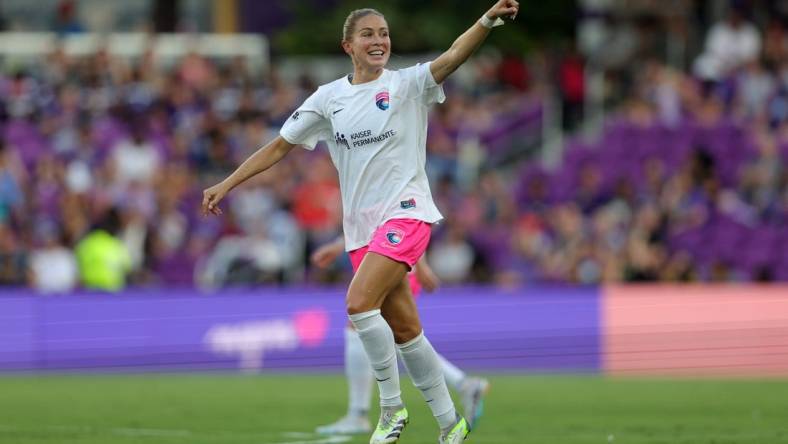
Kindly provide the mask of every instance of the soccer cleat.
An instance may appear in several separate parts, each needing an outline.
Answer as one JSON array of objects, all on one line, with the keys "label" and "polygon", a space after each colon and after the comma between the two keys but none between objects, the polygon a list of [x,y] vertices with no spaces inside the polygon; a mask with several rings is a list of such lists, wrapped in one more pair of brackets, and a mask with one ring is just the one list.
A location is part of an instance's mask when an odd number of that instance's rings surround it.
[{"label": "soccer cleat", "polygon": [[467,418],[470,428],[476,428],[479,420],[483,413],[484,403],[484,399],[489,390],[490,384],[485,378],[469,377],[463,383],[459,391],[461,396],[461,400],[464,408],[465,418]]},{"label": "soccer cleat", "polygon": [[458,444],[464,441],[470,433],[471,429],[465,419],[457,415],[457,422],[446,434],[442,434],[439,438],[439,444]]},{"label": "soccer cleat", "polygon": [[394,411],[387,409],[383,409],[377,426],[370,439],[370,444],[388,444],[397,442],[402,431],[409,422],[407,408],[403,407],[398,410]]},{"label": "soccer cleat", "polygon": [[347,415],[335,422],[327,425],[320,426],[316,428],[316,433],[327,435],[341,435],[364,434],[369,433],[371,429],[368,419],[364,416]]}]

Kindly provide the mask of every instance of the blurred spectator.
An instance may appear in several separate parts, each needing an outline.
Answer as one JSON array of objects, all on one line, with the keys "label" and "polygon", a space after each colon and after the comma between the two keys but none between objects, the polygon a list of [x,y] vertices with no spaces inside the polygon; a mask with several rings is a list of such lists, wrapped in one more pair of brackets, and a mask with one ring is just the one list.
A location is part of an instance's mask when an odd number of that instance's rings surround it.
[{"label": "blurred spectator", "polygon": [[[779,204],[779,198],[780,182],[786,171],[785,164],[780,157],[776,141],[772,135],[767,133],[760,133],[757,142],[757,156],[750,161],[743,169],[739,196],[757,216],[753,217],[748,214],[742,218],[750,223],[754,219],[762,218],[769,220],[778,220],[780,211]],[[742,209],[738,211],[748,211]]]},{"label": "blurred spectator", "polygon": [[25,284],[29,259],[28,254],[18,240],[9,226],[5,223],[0,223],[0,286],[9,285],[20,285]]},{"label": "blurred spectator", "polygon": [[512,88],[517,91],[523,92],[529,89],[530,74],[527,66],[522,57],[516,54],[510,53],[505,56],[500,65],[499,70],[499,77],[501,82],[506,86]]},{"label": "blurred spectator", "polygon": [[44,221],[36,225],[36,235],[40,244],[39,248],[33,250],[30,259],[30,278],[32,287],[42,293],[67,293],[77,287],[79,275],[76,260],[72,251],[66,247],[61,233],[56,225],[50,221]]},{"label": "blurred spectator", "polygon": [[433,264],[433,270],[440,279],[446,283],[460,283],[466,280],[471,274],[472,268],[475,261],[475,253],[473,247],[466,241],[467,235],[457,224],[449,223],[444,239],[436,239],[432,244],[429,254],[429,263]]},{"label": "blurred spectator", "polygon": [[103,217],[101,222],[81,240],[76,244],[75,251],[78,264],[81,284],[84,288],[107,291],[118,291],[124,288],[126,284],[126,279],[131,269],[131,260],[128,249],[118,237],[121,227],[120,215],[116,209],[111,209]]},{"label": "blurred spectator", "polygon": [[84,32],[84,28],[77,18],[76,10],[77,6],[76,1],[72,0],[62,0],[57,4],[56,20],[53,26],[53,30],[60,35]]},{"label": "blurred spectator", "polygon": [[563,106],[563,120],[564,128],[570,131],[574,129],[583,117],[583,104],[585,97],[585,80],[584,61],[573,45],[564,56],[559,65],[558,71],[559,83]]},{"label": "blurred spectator", "polygon": [[238,234],[222,237],[201,268],[199,275],[199,283],[205,288],[212,289],[226,286],[249,285],[275,282],[280,281],[283,270],[283,261],[276,244],[266,237],[264,233],[264,227],[259,227],[259,231],[247,236]]},{"label": "blurred spectator", "polygon": [[66,158],[65,174],[64,181],[67,189],[74,193],[81,194],[86,193],[94,187],[94,173],[92,169],[96,166],[94,156],[96,149],[92,140],[91,128],[89,124],[83,123],[77,130],[77,137],[74,150],[70,151]]},{"label": "blurred spectator", "polygon": [[0,223],[7,221],[11,218],[13,212],[19,210],[22,204],[24,197],[22,186],[22,181],[25,176],[23,167],[20,163],[19,159],[8,150],[3,138],[0,138]]},{"label": "blurred spectator", "polygon": [[111,166],[114,170],[115,184],[122,187],[134,182],[144,185],[152,185],[161,164],[161,158],[155,147],[145,138],[142,128],[135,126],[131,138],[122,140],[112,148]]},{"label": "blurred spectator", "polygon": [[669,258],[667,263],[661,272],[660,280],[672,282],[693,282],[698,280],[697,272],[695,268],[693,259],[690,254],[685,251],[679,251]]},{"label": "blurred spectator", "polygon": [[646,78],[642,81],[646,89],[643,93],[644,97],[655,107],[659,121],[669,127],[676,127],[680,122],[682,118],[682,106],[680,94],[680,76],[672,70],[653,60],[648,63],[643,74]]},{"label": "blurred spectator", "polygon": [[788,32],[786,32],[785,25],[779,16],[775,15],[770,17],[769,21],[764,32],[763,43],[763,58],[769,66],[776,67],[788,59]]},{"label": "blurred spectator", "polygon": [[739,97],[742,102],[740,106],[745,118],[762,120],[766,118],[766,107],[763,105],[768,102],[775,92],[776,86],[774,77],[768,72],[764,68],[758,60],[752,60],[746,64],[738,79]]},{"label": "blurred spectator", "polygon": [[694,66],[695,73],[704,80],[718,81],[735,69],[744,64],[754,61],[759,57],[761,49],[761,35],[757,28],[745,18],[745,11],[743,7],[732,2],[726,19],[714,25],[709,31],[706,38],[705,50],[697,59]]},{"label": "blurred spectator", "polygon": [[198,53],[192,52],[182,60],[179,72],[180,80],[184,82],[186,86],[194,88],[198,90],[203,90],[207,88],[209,83],[213,81],[214,71],[214,66]]},{"label": "blurred spectator", "polygon": [[[281,208],[281,201],[264,187],[243,187],[232,200],[231,209],[233,217],[238,221],[239,227],[244,234],[254,236],[260,243],[264,237],[267,242],[261,248],[273,250],[266,257],[277,257],[276,265],[269,265],[275,261],[263,260],[261,255],[257,260],[263,270],[274,274],[281,273],[273,279],[286,278],[289,282],[299,277],[289,275],[296,271],[301,271],[303,266],[305,237],[303,231],[307,226],[298,223],[298,215]],[[330,227],[336,227],[338,223],[334,220]],[[334,200],[335,208],[339,205]],[[334,201],[330,199],[325,203]]]}]

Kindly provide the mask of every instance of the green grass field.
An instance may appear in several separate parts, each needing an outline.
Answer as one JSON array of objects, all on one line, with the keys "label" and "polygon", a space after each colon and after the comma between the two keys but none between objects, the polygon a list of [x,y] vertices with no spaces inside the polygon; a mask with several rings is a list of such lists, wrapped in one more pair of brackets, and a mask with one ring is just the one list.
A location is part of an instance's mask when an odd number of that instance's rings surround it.
[{"label": "green grass field", "polygon": [[[345,386],[341,376],[284,376],[160,375],[154,376],[0,376],[0,444],[58,443],[115,444],[139,443],[162,444],[246,444],[297,443],[301,444],[366,443],[368,436],[323,438],[310,434],[314,426],[335,420],[345,409]],[[486,414],[468,442],[481,444],[528,443],[551,444],[622,443],[718,444],[749,443],[767,444],[788,443],[788,381],[609,379],[591,376],[493,376]],[[420,395],[406,379],[403,389],[412,420],[400,443],[436,443],[437,427]]]}]

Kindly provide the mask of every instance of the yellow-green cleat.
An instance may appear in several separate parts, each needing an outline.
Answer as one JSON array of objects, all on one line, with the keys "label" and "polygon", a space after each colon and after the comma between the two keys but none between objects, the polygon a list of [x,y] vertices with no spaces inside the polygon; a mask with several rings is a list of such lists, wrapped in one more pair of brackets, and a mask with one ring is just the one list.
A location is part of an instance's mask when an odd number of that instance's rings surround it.
[{"label": "yellow-green cleat", "polygon": [[370,439],[370,444],[389,444],[397,442],[402,431],[409,422],[407,408],[403,407],[397,411],[383,409],[378,424]]},{"label": "yellow-green cleat", "polygon": [[444,435],[443,433],[439,438],[439,444],[458,444],[463,442],[469,434],[471,430],[466,420],[458,415],[457,418],[457,423]]}]

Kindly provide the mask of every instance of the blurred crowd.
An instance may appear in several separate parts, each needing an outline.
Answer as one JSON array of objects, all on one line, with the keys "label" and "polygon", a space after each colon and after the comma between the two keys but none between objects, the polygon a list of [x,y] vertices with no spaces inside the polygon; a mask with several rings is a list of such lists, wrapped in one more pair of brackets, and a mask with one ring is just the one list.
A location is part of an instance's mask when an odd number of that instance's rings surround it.
[{"label": "blurred crowd", "polygon": [[588,283],[632,281],[788,281],[788,85],[788,37],[784,21],[772,19],[764,31],[745,19],[742,9],[732,8],[724,19],[710,27],[704,48],[689,72],[682,72],[650,58],[638,59],[623,76],[633,79],[628,88],[616,83],[606,84],[607,101],[620,103],[599,137],[589,142],[578,136],[568,141],[561,166],[551,171],[529,163],[508,178],[492,170],[483,175],[476,190],[466,197],[453,199],[456,217],[449,219],[445,237],[430,253],[440,273],[442,262],[455,263],[464,255],[468,265],[475,249],[478,270],[497,282],[516,283],[539,281]]},{"label": "blurred crowd", "polygon": [[[642,60],[618,110],[596,143],[571,138],[560,167],[547,170],[525,156],[507,157],[514,126],[529,124],[531,106],[547,94],[554,78],[571,129],[582,116],[584,59],[571,49],[554,60],[537,51],[528,59],[507,55],[482,55],[447,85],[448,102],[433,109],[428,140],[428,169],[434,197],[447,220],[435,227],[428,258],[437,275],[446,283],[489,282],[514,285],[531,282],[711,281],[788,279],[788,240],[784,235],[788,211],[788,43],[785,27],[778,21],[761,30],[735,14],[711,28],[705,49],[690,72],[676,71],[654,60]],[[341,234],[341,212],[337,177],[326,150],[295,150],[275,167],[231,193],[222,218],[199,215],[201,189],[224,178],[245,158],[276,136],[283,121],[317,87],[308,76],[287,80],[274,71],[252,76],[243,59],[213,61],[191,53],[173,66],[162,67],[151,53],[138,60],[116,59],[105,52],[74,59],[59,48],[32,67],[0,74],[0,285],[29,285],[45,292],[63,292],[80,286],[110,290],[130,285],[197,285],[204,288],[278,282],[343,282],[351,275],[346,257],[324,270],[309,265],[310,252]],[[763,238],[756,251],[748,239]],[[490,159],[508,159],[492,169]]]}]

